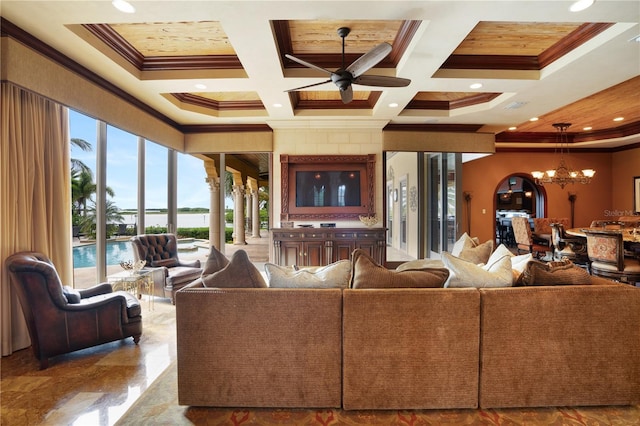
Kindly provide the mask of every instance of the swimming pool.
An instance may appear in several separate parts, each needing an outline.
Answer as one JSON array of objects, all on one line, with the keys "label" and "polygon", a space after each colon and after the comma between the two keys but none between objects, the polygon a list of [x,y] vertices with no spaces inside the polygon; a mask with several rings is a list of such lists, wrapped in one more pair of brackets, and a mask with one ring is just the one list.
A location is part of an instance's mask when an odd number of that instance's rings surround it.
[{"label": "swimming pool", "polygon": [[[133,248],[130,241],[108,241],[106,244],[106,265],[118,265],[124,261],[134,260]],[[87,245],[73,247],[73,268],[95,267],[96,263],[96,244],[89,244]],[[178,241],[178,250],[193,251],[191,250],[185,250],[190,247],[194,247],[194,240],[188,240],[183,242]],[[206,249],[202,247],[197,247],[195,251],[206,253]]]},{"label": "swimming pool", "polygon": [[[134,260],[133,247],[129,241],[109,241],[106,245],[106,261],[107,265],[118,265],[123,261]],[[89,245],[78,246],[73,248],[73,262],[74,268],[95,267],[96,263],[96,244],[87,244]]]}]

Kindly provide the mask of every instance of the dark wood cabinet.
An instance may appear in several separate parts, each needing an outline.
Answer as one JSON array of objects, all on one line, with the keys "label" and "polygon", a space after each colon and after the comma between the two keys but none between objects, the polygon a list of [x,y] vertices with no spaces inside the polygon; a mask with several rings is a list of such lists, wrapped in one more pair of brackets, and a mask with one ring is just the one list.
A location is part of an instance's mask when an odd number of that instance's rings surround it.
[{"label": "dark wood cabinet", "polygon": [[275,263],[284,266],[290,265],[307,266],[323,266],[339,260],[349,259],[354,249],[359,248],[366,250],[379,264],[384,264],[386,249],[386,228],[294,228],[290,229],[279,228],[271,230],[274,245]]}]

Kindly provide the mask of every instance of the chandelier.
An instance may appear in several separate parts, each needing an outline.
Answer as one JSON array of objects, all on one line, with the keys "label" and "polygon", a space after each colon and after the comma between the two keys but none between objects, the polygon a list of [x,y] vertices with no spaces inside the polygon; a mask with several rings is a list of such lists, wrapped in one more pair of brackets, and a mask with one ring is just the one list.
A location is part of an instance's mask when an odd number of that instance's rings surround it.
[{"label": "chandelier", "polygon": [[556,153],[559,153],[559,164],[555,169],[547,170],[546,172],[536,171],[531,172],[536,184],[541,185],[548,183],[554,183],[563,188],[569,183],[573,184],[577,183],[586,184],[590,183],[591,179],[595,174],[595,170],[591,169],[575,170],[570,167],[565,160],[564,155],[566,150],[567,156],[569,151],[568,144],[568,137],[566,131],[572,123],[554,123],[553,125],[557,131]]}]

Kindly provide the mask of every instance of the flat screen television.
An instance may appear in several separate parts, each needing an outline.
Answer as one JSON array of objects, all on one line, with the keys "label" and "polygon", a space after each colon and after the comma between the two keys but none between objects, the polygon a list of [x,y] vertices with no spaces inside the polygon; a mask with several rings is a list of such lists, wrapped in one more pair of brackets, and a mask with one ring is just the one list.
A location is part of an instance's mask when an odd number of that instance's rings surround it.
[{"label": "flat screen television", "polygon": [[295,201],[296,207],[336,207],[361,206],[361,178],[359,170],[324,170],[302,171],[295,172],[296,186],[296,192]]},{"label": "flat screen television", "polygon": [[281,220],[310,219],[357,219],[359,215],[368,215],[373,213],[374,201],[374,180],[375,154],[354,156],[291,156],[282,154],[281,158],[282,174],[282,201]]}]

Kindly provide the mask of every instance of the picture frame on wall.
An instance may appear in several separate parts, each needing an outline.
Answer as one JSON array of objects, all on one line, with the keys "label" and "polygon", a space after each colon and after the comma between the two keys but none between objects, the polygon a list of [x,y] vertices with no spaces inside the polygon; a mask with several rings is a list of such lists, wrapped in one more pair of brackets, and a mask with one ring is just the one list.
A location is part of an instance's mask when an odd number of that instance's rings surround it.
[{"label": "picture frame on wall", "polygon": [[640,213],[640,176],[636,176],[635,178],[634,176],[634,211],[636,214]]}]

